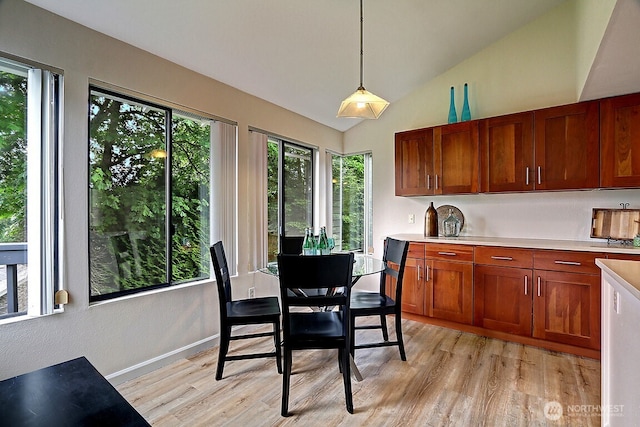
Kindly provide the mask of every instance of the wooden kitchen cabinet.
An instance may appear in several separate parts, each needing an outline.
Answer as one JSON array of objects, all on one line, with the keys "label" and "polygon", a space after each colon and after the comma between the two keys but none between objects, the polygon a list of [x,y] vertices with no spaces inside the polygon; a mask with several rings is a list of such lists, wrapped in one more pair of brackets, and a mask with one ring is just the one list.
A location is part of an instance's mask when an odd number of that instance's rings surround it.
[{"label": "wooden kitchen cabinet", "polygon": [[617,97],[607,98],[600,101],[600,128],[601,132],[600,139],[601,158],[600,165],[601,180],[600,187],[640,187],[640,137],[640,94],[633,94]]},{"label": "wooden kitchen cabinet", "polygon": [[474,325],[482,327],[487,329],[525,336],[531,336],[532,330],[532,282],[533,250],[523,249],[495,247],[475,247],[474,285]]},{"label": "wooden kitchen cabinet", "polygon": [[426,315],[435,318],[466,324],[472,324],[473,320],[473,247],[461,245],[435,244],[426,244],[425,249],[425,291]]},{"label": "wooden kitchen cabinet", "polygon": [[595,259],[606,257],[601,253],[539,250],[534,252],[534,289],[533,336],[540,339],[599,350],[600,346],[600,278]]},{"label": "wooden kitchen cabinet", "polygon": [[424,244],[411,242],[409,248],[405,268],[402,293],[402,311],[419,315],[425,315],[425,284],[424,275],[425,269],[424,262]]},{"label": "wooden kitchen cabinet", "polygon": [[434,194],[448,194],[477,193],[479,188],[479,146],[478,121],[468,121],[437,127],[433,129],[435,183]]},{"label": "wooden kitchen cabinet", "polygon": [[429,128],[411,131],[395,133],[395,181],[396,195],[401,196],[434,195],[434,186],[435,182],[433,151],[433,129]]},{"label": "wooden kitchen cabinet", "polygon": [[534,132],[535,190],[563,190],[597,188],[600,182],[599,171],[599,101],[590,101],[538,110],[534,111]]},{"label": "wooden kitchen cabinet", "polygon": [[481,161],[480,171],[481,177],[480,192],[498,192],[529,191],[534,189],[534,147],[533,133],[534,113],[530,111],[486,119],[479,122],[479,130]]},{"label": "wooden kitchen cabinet", "polygon": [[534,274],[536,278],[536,290],[534,294],[534,321],[533,336],[541,339],[600,350],[600,275],[535,270]]}]

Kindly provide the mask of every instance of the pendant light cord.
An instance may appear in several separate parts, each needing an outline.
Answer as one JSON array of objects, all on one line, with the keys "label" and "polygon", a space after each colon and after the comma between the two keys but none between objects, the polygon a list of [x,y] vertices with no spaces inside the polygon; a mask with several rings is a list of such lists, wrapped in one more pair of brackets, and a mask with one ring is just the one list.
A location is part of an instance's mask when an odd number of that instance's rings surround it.
[{"label": "pendant light cord", "polygon": [[364,90],[363,81],[363,0],[360,0],[360,86],[357,90]]}]

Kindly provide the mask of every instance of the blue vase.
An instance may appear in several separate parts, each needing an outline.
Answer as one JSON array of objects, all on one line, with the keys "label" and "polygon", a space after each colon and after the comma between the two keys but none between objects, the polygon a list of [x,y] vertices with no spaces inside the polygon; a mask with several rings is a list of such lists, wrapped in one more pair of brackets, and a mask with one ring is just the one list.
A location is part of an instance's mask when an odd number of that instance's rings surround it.
[{"label": "blue vase", "polygon": [[457,121],[457,115],[455,107],[454,94],[454,87],[452,86],[450,90],[450,103],[448,119],[448,123],[456,123]]},{"label": "blue vase", "polygon": [[461,121],[467,121],[471,119],[470,108],[469,109],[468,96],[468,86],[466,82],[464,85],[464,94],[463,109],[461,115]]}]

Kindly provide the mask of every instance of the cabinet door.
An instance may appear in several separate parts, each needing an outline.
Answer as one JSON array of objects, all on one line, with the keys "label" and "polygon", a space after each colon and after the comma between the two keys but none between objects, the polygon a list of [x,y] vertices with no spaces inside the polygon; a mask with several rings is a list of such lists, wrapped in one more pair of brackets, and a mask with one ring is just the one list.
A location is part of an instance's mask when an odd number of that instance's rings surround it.
[{"label": "cabinet door", "polygon": [[533,270],[537,281],[534,285],[534,320],[533,337],[600,350],[600,275]]},{"label": "cabinet door", "polygon": [[478,121],[470,121],[433,128],[434,148],[435,194],[477,193],[479,177],[479,158]]},{"label": "cabinet door", "polygon": [[461,263],[433,260],[426,260],[428,266],[426,273],[426,286],[427,292],[426,299],[428,306],[427,315],[433,317],[460,323],[472,324],[473,320],[473,263]]},{"label": "cabinet door", "polygon": [[600,102],[601,150],[601,187],[640,187],[640,94],[629,95],[605,99]]},{"label": "cabinet door", "polygon": [[424,259],[420,258],[411,258],[407,257],[404,275],[402,293],[402,311],[420,315],[425,315],[425,304],[424,267]]},{"label": "cabinet door", "polygon": [[431,128],[405,132],[396,133],[395,138],[395,178],[396,196],[428,195],[433,194],[434,182],[435,178],[433,168],[433,130]]},{"label": "cabinet door", "polygon": [[599,184],[599,105],[598,101],[591,101],[534,111],[535,123],[535,188],[539,190],[547,190],[597,188]]},{"label": "cabinet door", "polygon": [[530,336],[532,331],[532,270],[526,269],[480,265],[475,267],[474,276],[474,325],[490,329],[519,335]]},{"label": "cabinet door", "polygon": [[479,121],[480,152],[481,165],[480,169],[481,179],[481,192],[505,192],[533,190],[533,174],[534,170],[533,157],[533,112],[520,113],[487,119]]}]

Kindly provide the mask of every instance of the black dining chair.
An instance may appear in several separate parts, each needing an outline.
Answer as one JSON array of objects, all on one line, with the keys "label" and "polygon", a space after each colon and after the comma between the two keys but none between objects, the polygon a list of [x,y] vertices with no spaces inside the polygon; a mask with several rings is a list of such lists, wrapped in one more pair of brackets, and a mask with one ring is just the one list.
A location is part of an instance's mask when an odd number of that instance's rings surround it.
[{"label": "black dining chair", "polygon": [[[406,357],[403,340],[401,318],[402,288],[405,266],[408,252],[409,242],[388,238],[385,240],[383,260],[385,267],[380,276],[380,287],[379,292],[354,291],[351,296],[350,310],[352,318],[352,343],[351,354],[355,356],[355,350],[358,349],[391,346],[398,346],[402,361],[406,361]],[[357,344],[355,331],[364,329],[381,329],[383,341]],[[386,316],[390,314],[394,315],[395,320],[396,341],[389,341]],[[357,317],[379,316],[380,324],[356,326]]]},{"label": "black dining chair", "polygon": [[[277,296],[237,300],[232,300],[232,287],[225,253],[222,242],[220,241],[211,246],[210,251],[213,263],[218,291],[220,318],[220,335],[219,354],[215,380],[221,380],[223,373],[225,361],[241,360],[259,358],[275,357],[278,373],[282,372],[281,362],[280,331],[280,318],[281,312]],[[275,348],[274,352],[262,353],[247,353],[228,355],[230,341],[263,337],[273,336]],[[232,335],[232,327],[242,325],[256,325],[258,324],[272,324],[273,328],[271,332]]]},{"label": "black dining chair", "polygon": [[302,248],[304,240],[304,236],[280,236],[280,253],[287,254],[300,255],[302,252]]},{"label": "black dining chair", "polygon": [[[290,381],[292,369],[292,351],[314,349],[338,349],[339,367],[343,374],[343,378],[347,411],[353,414],[353,404],[350,374],[350,318],[349,308],[352,279],[353,253],[343,253],[322,256],[278,255],[279,278],[283,311],[283,383],[281,416],[288,416],[288,408]],[[325,289],[329,291],[321,293],[313,293],[309,296],[302,296],[292,290],[308,290]],[[333,311],[312,311],[317,306],[335,306]],[[341,292],[331,292],[339,288]]]}]

